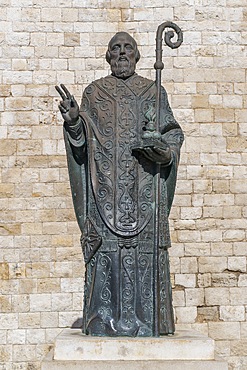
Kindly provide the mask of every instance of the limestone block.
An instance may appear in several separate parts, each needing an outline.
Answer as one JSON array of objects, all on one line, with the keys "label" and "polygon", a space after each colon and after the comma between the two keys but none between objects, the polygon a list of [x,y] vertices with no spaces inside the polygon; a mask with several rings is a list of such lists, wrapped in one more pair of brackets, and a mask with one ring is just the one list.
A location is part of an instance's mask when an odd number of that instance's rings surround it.
[{"label": "limestone block", "polygon": [[[225,257],[213,257],[209,256],[207,257],[201,256],[203,257],[199,257],[199,272],[203,273],[208,272],[223,272],[227,267],[227,258]],[[212,232],[214,235],[215,229],[214,232]]]},{"label": "limestone block", "polygon": [[188,274],[184,273],[182,274],[175,274],[175,284],[178,285],[188,288],[192,288],[196,286],[196,274]]},{"label": "limestone block", "polygon": [[27,340],[26,343],[29,344],[41,344],[46,342],[45,333],[45,329],[27,329],[26,336]]},{"label": "limestone block", "polygon": [[[51,328],[47,328],[45,329],[46,333],[46,342],[49,343],[53,343],[55,342],[55,338],[61,333],[62,329],[57,327],[53,327]],[[46,353],[47,355],[47,352]]]},{"label": "limestone block", "polygon": [[[245,257],[246,253],[246,249],[245,248],[246,244],[243,240],[243,242],[237,242],[233,243],[233,247],[234,255],[244,255]],[[246,208],[247,211],[247,207],[245,207],[244,206],[244,210]]]},{"label": "limestone block", "polygon": [[204,304],[204,289],[202,288],[186,288],[185,290],[186,306],[203,306]]},{"label": "limestone block", "polygon": [[231,341],[230,345],[231,355],[234,356],[246,356],[246,352],[247,340],[245,339],[241,339],[243,340],[239,340]]},{"label": "limestone block", "polygon": [[232,219],[236,217],[237,218],[241,218],[242,207],[238,206],[232,206],[226,207],[227,206],[223,207],[223,216],[224,218],[228,218]]},{"label": "limestone block", "polygon": [[202,214],[202,208],[200,207],[181,207],[181,219],[187,219],[191,220],[192,219],[196,219],[201,218]]},{"label": "limestone block", "polygon": [[239,288],[241,286],[247,286],[247,274],[243,274],[239,276],[238,284]]},{"label": "limestone block", "polygon": [[12,311],[17,313],[22,312],[29,312],[30,308],[30,300],[29,295],[25,294],[21,294],[17,295],[12,295]]},{"label": "limestone block", "polygon": [[[231,256],[233,257],[228,257],[228,269],[232,271],[246,272],[246,257],[242,256],[244,257],[238,256],[240,257]],[[243,240],[244,240],[244,236],[241,234],[240,233],[244,233],[242,232],[244,231],[240,230],[238,235],[242,235],[241,238]]]},{"label": "limestone block", "polygon": [[185,256],[206,256],[211,254],[210,251],[210,244],[208,243],[195,243],[197,244],[191,243],[186,243],[185,248]]},{"label": "limestone block", "polygon": [[219,286],[226,287],[237,286],[238,278],[238,277],[236,274],[232,273],[228,272],[230,273],[213,273],[212,276],[212,286],[215,287],[221,287]]},{"label": "limestone block", "polygon": [[232,255],[232,243],[230,242],[223,242],[225,243],[219,242],[214,242],[212,243],[211,244],[211,255],[214,256],[225,256]]},{"label": "limestone block", "polygon": [[236,339],[240,339],[240,323],[238,322],[210,322],[208,323],[209,327],[209,335],[216,340],[222,340],[227,338],[229,340]]},{"label": "limestone block", "polygon": [[235,197],[235,201],[236,205],[247,205],[247,199],[246,195],[240,194],[236,194]]},{"label": "limestone block", "polygon": [[229,122],[234,122],[234,109],[229,109],[231,108],[225,109],[227,108],[223,109],[224,108],[215,110],[215,122],[220,122],[224,123]]},{"label": "limestone block", "polygon": [[245,319],[245,307],[243,306],[220,306],[220,319],[224,321],[244,321]]},{"label": "limestone block", "polygon": [[197,308],[195,307],[176,307],[175,314],[176,312],[177,323],[195,323],[197,316]]},{"label": "limestone block", "polygon": [[242,96],[236,95],[223,95],[223,106],[227,108],[242,108],[243,106],[243,100]]},{"label": "limestone block", "polygon": [[21,226],[21,233],[25,235],[31,235],[38,234],[42,234],[42,224],[37,222],[38,223],[23,223]]},{"label": "limestone block", "polygon": [[12,360],[12,356],[11,345],[9,345],[3,344],[5,345],[0,345],[0,361],[4,363],[7,363]]},{"label": "limestone block", "polygon": [[13,361],[32,361],[36,352],[36,346],[34,345],[29,344],[25,344],[25,346],[21,345],[13,345]]},{"label": "limestone block", "polygon": [[67,232],[67,223],[65,222],[44,222],[42,226],[43,233],[46,234],[50,235],[57,234],[66,234]]},{"label": "limestone block", "polygon": [[51,294],[32,294],[30,297],[30,310],[31,312],[50,311],[51,309]]},{"label": "limestone block", "polygon": [[230,288],[230,299],[231,305],[239,306],[240,305],[246,305],[247,303],[247,287],[232,287],[234,288]]},{"label": "limestone block", "polygon": [[247,109],[243,109],[239,110],[236,110],[236,119],[238,123],[239,121],[239,131],[240,135],[246,136],[247,134],[246,127],[247,113]]},{"label": "limestone block", "polygon": [[205,288],[205,295],[206,305],[210,305],[208,306],[215,305],[229,305],[230,301],[229,288],[215,288],[217,287],[212,288],[208,287],[210,288]]},{"label": "limestone block", "polygon": [[227,138],[227,147],[228,151],[235,152],[239,152],[246,151],[247,147],[247,142],[245,137],[231,137]]},{"label": "limestone block", "polygon": [[30,278],[46,278],[50,276],[50,265],[44,262],[34,262],[32,263],[27,263],[26,268],[26,276]]},{"label": "limestone block", "polygon": [[[86,336],[81,333],[80,329],[66,329],[56,338],[54,352],[54,360],[86,360],[105,361],[109,360],[113,361],[124,360],[132,361],[181,359],[214,359],[214,343],[212,339],[195,332],[181,331],[172,336],[168,336],[160,338],[127,338],[121,337],[117,338],[101,337],[101,338]],[[195,350],[192,352],[192,347]]]},{"label": "limestone block", "polygon": [[25,279],[19,281],[19,292],[24,294],[26,293],[30,294],[32,293],[36,293],[36,280],[30,279],[25,278]]},{"label": "limestone block", "polygon": [[39,328],[40,326],[40,313],[36,312],[34,313],[20,313],[19,316],[19,327],[20,329],[35,328]]},{"label": "limestone block", "polygon": [[183,245],[179,243],[174,243],[173,241],[172,247],[169,251],[169,255],[175,257],[183,257],[184,255],[184,247]]},{"label": "limestone block", "polygon": [[11,312],[11,296],[9,295],[0,295],[0,302],[1,312],[4,313]]},{"label": "limestone block", "polygon": [[47,183],[48,182],[54,182],[59,181],[59,169],[50,168],[40,169],[40,181],[43,182]]},{"label": "limestone block", "polygon": [[247,337],[247,322],[241,322],[240,325],[241,338],[242,338],[246,339]]},{"label": "limestone block", "polygon": [[209,273],[205,273],[201,274],[198,274],[197,277],[197,281],[198,287],[203,287],[203,288],[211,286],[211,274]]},{"label": "limestone block", "polygon": [[68,292],[66,293],[75,292],[81,292],[81,291],[83,284],[84,279],[82,278],[76,278],[70,279],[66,278],[62,278],[61,281],[61,288],[62,292]]},{"label": "limestone block", "polygon": [[53,361],[53,354],[51,351],[46,357],[42,363],[41,370],[82,370],[82,365],[84,370],[124,370],[127,368],[130,370],[148,370],[154,368],[158,370],[224,370],[228,369],[227,363],[223,360],[217,357],[215,360],[203,360],[199,361],[187,360],[189,361],[182,360],[178,360],[174,361],[170,360],[162,361],[158,360],[152,361],[102,361],[83,361],[83,366],[81,361]]},{"label": "limestone block", "polygon": [[73,311],[59,312],[59,327],[62,328],[67,327],[71,327],[71,322],[72,324],[79,321],[80,321],[82,316],[81,309],[77,311],[74,308]]},{"label": "limestone block", "polygon": [[6,262],[1,262],[0,265],[0,275],[1,279],[9,279],[9,264]]},{"label": "limestone block", "polygon": [[173,290],[173,305],[174,307],[181,306],[179,307],[184,306],[185,306],[185,300],[184,291],[182,290]]},{"label": "limestone block", "polygon": [[49,7],[50,8],[42,8],[41,11],[41,20],[46,21],[57,21],[61,20],[61,9],[57,8],[53,8]]},{"label": "limestone block", "polygon": [[[196,242],[200,242],[201,240],[201,234],[199,230],[183,230],[177,232],[178,237],[178,241],[181,242],[186,242],[184,243],[190,242],[188,243]],[[183,272],[195,272],[195,270],[193,271],[189,271],[186,269],[187,270]],[[187,264],[186,262],[185,264]],[[197,266],[197,263],[196,264]],[[196,270],[197,272],[197,269]]]},{"label": "limestone block", "polygon": [[218,307],[217,306],[213,307],[215,306],[211,307],[198,307],[198,315],[197,320],[201,322],[218,321],[219,319]]},{"label": "limestone block", "polygon": [[18,327],[18,314],[14,313],[2,313],[0,317],[0,326],[2,330],[5,329],[17,329]]},{"label": "limestone block", "polygon": [[1,139],[0,142],[0,155],[3,156],[9,156],[15,154],[16,150],[16,140]]},{"label": "limestone block", "polygon": [[52,310],[55,311],[59,311],[72,310],[72,293],[53,293],[52,296]]},{"label": "limestone block", "polygon": [[8,330],[7,335],[7,343],[10,344],[25,344],[26,340],[26,330],[24,329],[16,329],[14,330]]},{"label": "limestone block", "polygon": [[47,293],[56,292],[60,292],[60,279],[56,278],[48,278],[44,279],[38,279],[37,282],[37,289],[38,293]]},{"label": "limestone block", "polygon": [[[30,71],[4,71],[3,76],[3,82],[7,84],[22,84],[26,83],[28,84],[32,83],[32,72]],[[30,106],[30,100],[26,98],[26,99],[16,102],[16,100],[13,101],[8,103],[9,105],[9,109],[11,106],[16,108],[14,109],[18,111],[17,107],[23,106],[22,107]]]},{"label": "limestone block", "polygon": [[198,267],[197,258],[195,257],[184,257],[182,258],[181,259],[181,272],[184,273],[194,273],[198,272]]}]

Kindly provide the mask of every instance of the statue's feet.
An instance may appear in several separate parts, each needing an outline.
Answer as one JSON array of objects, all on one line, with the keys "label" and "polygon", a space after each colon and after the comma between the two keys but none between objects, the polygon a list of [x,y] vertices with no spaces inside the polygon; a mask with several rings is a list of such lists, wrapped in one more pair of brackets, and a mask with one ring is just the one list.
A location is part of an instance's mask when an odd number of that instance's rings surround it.
[{"label": "statue's feet", "polygon": [[126,325],[125,321],[123,320],[119,320],[116,324],[117,331],[119,336],[139,337],[148,337],[152,336],[152,330],[145,324],[138,319],[136,317],[132,322]]},{"label": "statue's feet", "polygon": [[104,321],[99,317],[94,317],[89,323],[87,327],[86,334],[94,336],[105,336],[114,337],[118,336],[139,337],[151,337],[153,334],[151,329],[147,325],[143,323],[137,318],[130,323],[126,325],[123,319],[116,322],[112,319],[106,320],[108,321]]}]

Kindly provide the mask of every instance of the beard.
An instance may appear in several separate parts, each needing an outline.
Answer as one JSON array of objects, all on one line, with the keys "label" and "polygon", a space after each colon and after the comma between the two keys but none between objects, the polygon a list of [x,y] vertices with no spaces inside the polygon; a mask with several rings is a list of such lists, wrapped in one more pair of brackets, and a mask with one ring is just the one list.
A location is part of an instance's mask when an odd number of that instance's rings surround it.
[{"label": "beard", "polygon": [[124,57],[121,58],[121,57],[117,59],[119,60],[112,60],[111,58],[111,70],[113,75],[119,78],[125,79],[129,77],[134,74],[135,70],[136,62],[130,61],[128,58]]}]

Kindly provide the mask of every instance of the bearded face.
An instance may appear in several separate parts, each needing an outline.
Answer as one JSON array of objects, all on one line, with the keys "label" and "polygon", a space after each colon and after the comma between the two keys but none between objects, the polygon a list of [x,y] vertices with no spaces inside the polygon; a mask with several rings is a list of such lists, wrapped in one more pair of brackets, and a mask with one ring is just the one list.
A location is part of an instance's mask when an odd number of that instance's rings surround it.
[{"label": "bearded face", "polygon": [[136,45],[132,37],[125,33],[121,33],[114,36],[109,45],[109,62],[111,67],[112,75],[113,75],[119,78],[125,79],[129,77],[134,74],[136,66],[136,56],[137,50]]}]

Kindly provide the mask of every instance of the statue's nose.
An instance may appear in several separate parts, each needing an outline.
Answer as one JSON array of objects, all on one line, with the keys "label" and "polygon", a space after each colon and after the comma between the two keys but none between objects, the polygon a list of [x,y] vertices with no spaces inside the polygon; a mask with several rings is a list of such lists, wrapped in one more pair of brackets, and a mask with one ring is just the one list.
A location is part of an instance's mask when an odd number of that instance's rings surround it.
[{"label": "statue's nose", "polygon": [[125,54],[125,49],[124,45],[121,45],[120,50],[120,54]]}]

